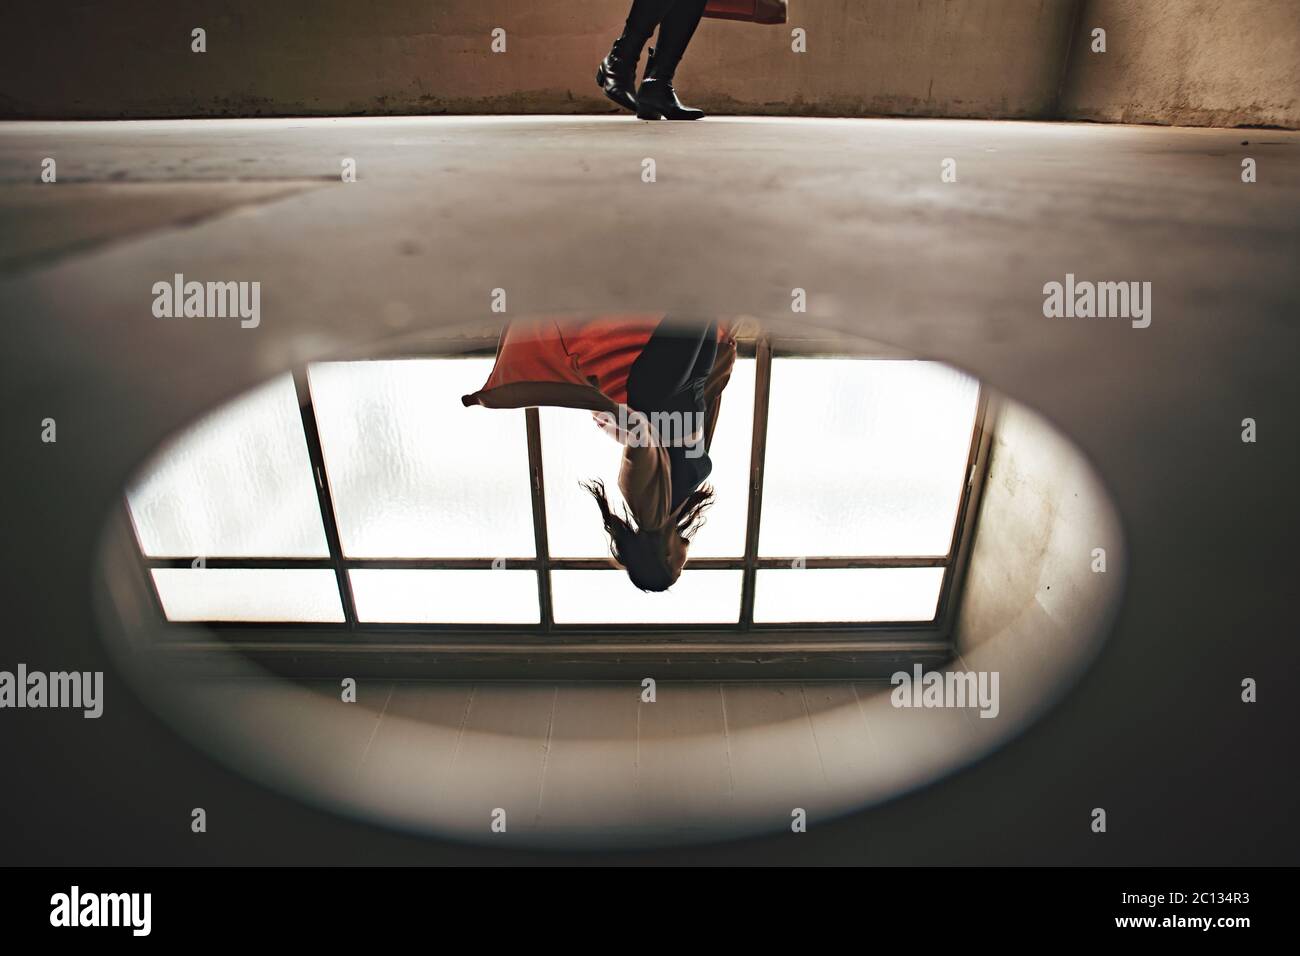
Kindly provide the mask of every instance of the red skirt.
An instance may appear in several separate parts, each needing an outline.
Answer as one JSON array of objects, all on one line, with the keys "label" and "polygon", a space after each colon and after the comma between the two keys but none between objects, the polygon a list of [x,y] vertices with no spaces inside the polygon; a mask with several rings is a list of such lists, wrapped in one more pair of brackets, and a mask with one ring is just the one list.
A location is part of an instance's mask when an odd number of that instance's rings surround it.
[{"label": "red skirt", "polygon": [[[594,388],[616,405],[627,404],[627,382],[632,366],[665,316],[662,312],[581,318],[541,319],[509,324],[502,333],[493,370],[481,391],[463,399],[465,404],[494,404],[486,393],[508,386],[547,383],[557,383]],[[719,322],[719,342],[725,339],[725,323]]]}]

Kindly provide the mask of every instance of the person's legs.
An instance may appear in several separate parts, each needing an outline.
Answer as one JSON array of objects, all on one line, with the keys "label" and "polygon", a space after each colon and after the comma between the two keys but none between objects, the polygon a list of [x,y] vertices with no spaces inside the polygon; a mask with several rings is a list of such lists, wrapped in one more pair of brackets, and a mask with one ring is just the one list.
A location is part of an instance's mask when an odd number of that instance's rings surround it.
[{"label": "person's legs", "polygon": [[675,511],[709,475],[713,466],[706,449],[690,437],[703,434],[706,416],[702,395],[704,383],[715,361],[718,335],[717,323],[667,316],[658,326],[630,368],[627,383],[628,406],[649,416],[664,412],[683,416],[660,433],[660,440],[666,442],[670,471],[670,508]]},{"label": "person's legs", "polygon": [[631,366],[627,382],[628,403],[635,409],[647,414],[660,411],[680,411],[689,408],[695,396],[693,389],[688,388],[697,377],[707,377],[716,353],[717,326],[715,322],[696,321],[666,317],[658,326]]},{"label": "person's legs", "polygon": [[706,0],[676,0],[662,18],[655,52],[656,64],[660,76],[671,82],[677,66],[685,52],[702,18]]},{"label": "person's legs", "polygon": [[644,79],[637,93],[638,117],[645,119],[693,120],[703,117],[703,111],[684,106],[677,97],[673,85],[675,71],[701,20],[707,0],[676,0],[664,16],[659,28],[658,46],[651,51]]},{"label": "person's legs", "polygon": [[640,37],[643,44],[648,39],[655,29],[665,22],[666,18],[677,4],[677,0],[633,0],[625,26],[624,35]]},{"label": "person's legs", "polygon": [[622,34],[615,40],[610,53],[599,66],[596,79],[606,96],[619,105],[630,110],[636,110],[636,68],[644,45],[674,5],[675,0],[633,0]]}]

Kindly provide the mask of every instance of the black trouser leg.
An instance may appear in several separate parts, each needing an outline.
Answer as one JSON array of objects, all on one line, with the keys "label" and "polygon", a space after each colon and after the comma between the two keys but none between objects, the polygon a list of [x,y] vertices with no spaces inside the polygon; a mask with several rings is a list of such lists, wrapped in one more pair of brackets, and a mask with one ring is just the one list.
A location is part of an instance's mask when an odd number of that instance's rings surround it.
[{"label": "black trouser leg", "polygon": [[716,359],[718,328],[716,322],[688,321],[666,318],[659,325],[631,367],[627,383],[628,405],[648,416],[658,412],[683,413],[695,416],[682,422],[683,430],[675,435],[670,431],[667,436],[674,439],[667,448],[670,469],[671,507],[675,511],[711,472],[712,464],[705,449],[687,443],[687,438],[698,427],[706,427],[706,411],[703,404],[703,388]]},{"label": "black trouser leg", "polygon": [[656,50],[657,75],[661,78],[671,81],[674,72],[693,36],[701,19],[707,0],[634,0],[625,25],[624,36],[638,46],[635,52],[640,53],[640,45],[658,28],[659,34]]},{"label": "black trouser leg", "polygon": [[660,323],[630,369],[627,385],[628,401],[632,408],[647,414],[657,411],[685,410],[693,406],[697,397],[687,386],[702,382],[712,369],[716,355],[718,330],[715,322],[687,322],[666,318]]},{"label": "black trouser leg", "polygon": [[684,54],[699,24],[706,4],[706,0],[676,0],[666,12],[660,24],[655,56],[654,75],[658,78],[671,82],[677,66]]},{"label": "black trouser leg", "polygon": [[666,16],[677,0],[634,0],[626,22],[625,35],[641,38],[643,43],[664,20]]}]

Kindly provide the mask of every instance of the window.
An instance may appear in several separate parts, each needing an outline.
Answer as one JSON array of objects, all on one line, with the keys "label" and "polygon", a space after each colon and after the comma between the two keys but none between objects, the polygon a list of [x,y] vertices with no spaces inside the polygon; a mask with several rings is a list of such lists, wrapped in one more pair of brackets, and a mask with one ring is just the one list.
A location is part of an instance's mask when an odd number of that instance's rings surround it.
[{"label": "window", "polygon": [[678,583],[667,594],[640,593],[612,563],[595,506],[578,481],[602,477],[617,510],[619,449],[582,411],[563,409],[494,410],[462,407],[459,397],[480,387],[491,369],[491,354],[318,363],[271,382],[213,413],[165,447],[127,491],[128,508],[161,611],[168,620],[242,626],[325,628],[367,635],[395,630],[507,631],[550,636],[617,630],[802,631],[937,627],[953,587],[982,421],[980,390],[974,379],[938,363],[890,358],[823,356],[765,341],[745,343],[726,391],[711,452],[716,499]]}]

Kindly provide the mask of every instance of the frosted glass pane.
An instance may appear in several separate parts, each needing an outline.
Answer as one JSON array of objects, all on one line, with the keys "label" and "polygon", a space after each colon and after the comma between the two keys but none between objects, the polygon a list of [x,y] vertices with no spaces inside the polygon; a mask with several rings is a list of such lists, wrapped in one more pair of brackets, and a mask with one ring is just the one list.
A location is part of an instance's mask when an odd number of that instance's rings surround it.
[{"label": "frosted glass pane", "polygon": [[162,557],[322,557],[328,552],[296,394],[291,376],[285,375],[245,394],[200,420],[163,448],[127,490],[128,505],[145,555]]},{"label": "frosted glass pane", "polygon": [[738,570],[685,570],[670,590],[665,592],[643,592],[633,585],[622,570],[560,570],[551,572],[553,615],[556,622],[566,624],[684,623],[734,623],[738,622],[742,572]]},{"label": "frosted glass pane", "polygon": [[940,556],[948,552],[964,479],[979,391],[976,380],[940,363],[890,360],[777,358],[773,361],[759,550],[762,556]]},{"label": "frosted glass pane", "polygon": [[384,623],[539,623],[537,572],[528,570],[507,570],[366,569],[349,572],[358,621]]},{"label": "frosted glass pane", "polygon": [[795,622],[912,622],[934,620],[944,572],[944,568],[820,569],[760,569],[756,576],[754,621],[764,623]]},{"label": "frosted glass pane", "polygon": [[491,371],[492,359],[450,359],[320,363],[309,367],[309,380],[345,556],[364,558],[445,557],[531,557],[535,555],[524,410],[463,407],[460,396],[480,389]]},{"label": "frosted glass pane", "polygon": [[344,622],[335,573],[327,569],[265,569],[219,568],[213,569],[164,568],[153,570],[153,577],[168,620],[177,621],[322,622]]},{"label": "frosted glass pane", "polygon": [[[599,557],[609,555],[608,538],[603,529],[596,505],[578,482],[599,478],[604,481],[614,512],[621,515],[624,501],[617,488],[623,447],[597,427],[588,411],[543,407],[540,412],[549,549],[555,557]],[[716,498],[690,549],[691,556],[736,557],[743,555],[748,502],[746,493],[750,460],[754,398],[754,360],[738,359],[721,401],[720,413],[710,453],[714,468],[708,482],[715,488]]]}]

